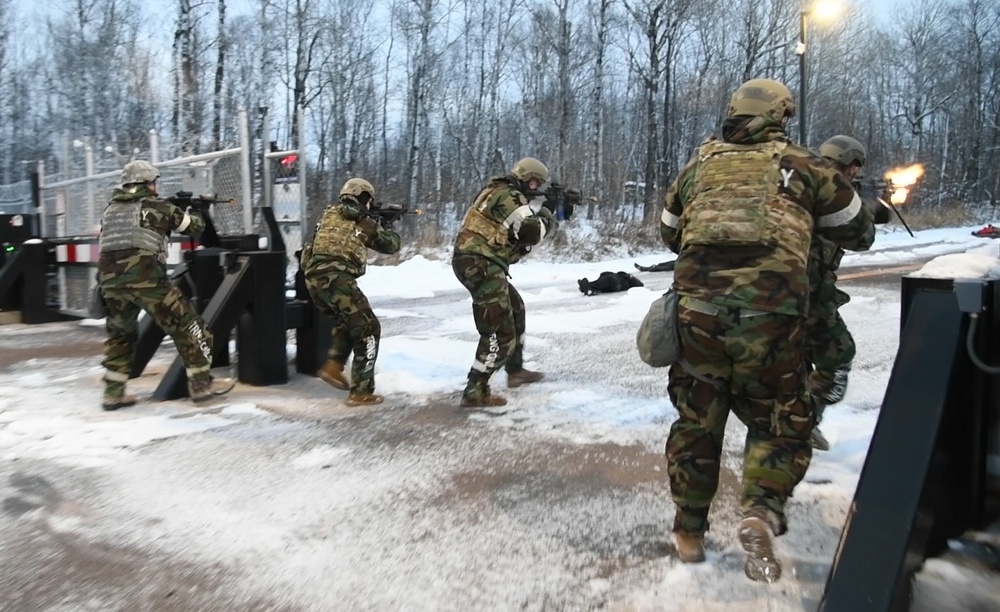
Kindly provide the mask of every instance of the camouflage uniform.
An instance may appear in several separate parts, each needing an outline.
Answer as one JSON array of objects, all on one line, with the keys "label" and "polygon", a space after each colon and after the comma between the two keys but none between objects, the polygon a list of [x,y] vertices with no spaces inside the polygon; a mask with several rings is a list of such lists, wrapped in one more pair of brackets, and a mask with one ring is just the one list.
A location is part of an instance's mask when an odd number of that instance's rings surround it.
[{"label": "camouflage uniform", "polygon": [[502,367],[509,373],[523,372],[523,346],[526,321],[523,299],[508,280],[508,266],[517,262],[558,225],[554,217],[546,207],[534,213],[528,205],[528,200],[518,187],[518,181],[511,176],[495,178],[479,193],[466,215],[455,243],[452,265],[455,275],[472,296],[474,318],[480,338],[463,397],[466,401],[478,401],[490,395],[489,381],[492,374]]},{"label": "camouflage uniform", "polygon": [[314,240],[303,249],[301,262],[306,286],[314,302],[320,310],[334,319],[328,359],[342,367],[353,351],[354,355],[350,385],[351,394],[372,395],[375,387],[374,374],[381,333],[380,324],[363,292],[358,288],[357,279],[365,274],[369,247],[383,254],[397,253],[400,248],[400,236],[394,231],[381,227],[372,217],[360,213],[363,207],[353,195],[342,195],[338,203],[327,207],[316,227]]},{"label": "camouflage uniform", "polygon": [[137,339],[137,319],[141,309],[153,317],[159,327],[172,338],[184,363],[189,382],[196,384],[210,382],[212,334],[191,303],[169,279],[166,264],[166,241],[172,232],[198,236],[206,225],[200,216],[186,212],[169,202],[156,196],[154,191],[144,184],[132,184],[116,190],[103,216],[98,267],[98,281],[107,305],[106,327],[108,336],[104,346],[105,398],[122,398],[132,367],[132,357]]},{"label": "camouflage uniform", "polygon": [[844,250],[834,243],[819,236],[814,236],[810,251],[809,271],[810,297],[807,321],[806,348],[806,361],[813,367],[809,377],[810,390],[816,398],[835,392],[841,398],[846,387],[847,375],[856,354],[856,344],[838,309],[850,301],[850,296],[836,287],[837,273]]},{"label": "camouflage uniform", "polygon": [[[840,401],[846,392],[849,374],[856,351],[855,342],[838,309],[850,301],[850,296],[836,287],[837,273],[845,251],[837,245],[816,233],[811,246],[809,267],[810,301],[807,323],[806,359],[811,369],[809,376],[809,389],[814,398],[818,425],[822,418],[825,407]],[[856,174],[866,163],[866,151],[861,143],[847,135],[836,135],[823,143],[819,149],[820,155],[832,162],[848,181],[854,185],[863,204],[872,211],[875,224],[888,222],[889,210],[879,199],[877,193],[868,193],[858,184]],[[817,425],[812,434],[812,445],[816,450],[829,450],[829,443]]]},{"label": "camouflage uniform", "polygon": [[809,437],[815,421],[811,399],[806,390],[804,359],[804,319],[809,302],[808,253],[813,229],[839,246],[859,250],[867,249],[875,236],[870,213],[860,202],[851,186],[829,162],[787,141],[782,114],[732,115],[723,123],[723,139],[706,141],[668,189],[660,227],[663,240],[677,256],[673,283],[679,294],[679,335],[687,363],[713,382],[700,381],[678,365],[670,367],[668,392],[679,413],[665,445],[671,488],[676,508],[673,531],[700,535],[708,529],[708,509],[717,489],[723,436],[730,410],[748,427],[744,458],[742,508],[746,517],[763,516],[776,534],[786,531],[784,504],[806,472],[811,456]]}]

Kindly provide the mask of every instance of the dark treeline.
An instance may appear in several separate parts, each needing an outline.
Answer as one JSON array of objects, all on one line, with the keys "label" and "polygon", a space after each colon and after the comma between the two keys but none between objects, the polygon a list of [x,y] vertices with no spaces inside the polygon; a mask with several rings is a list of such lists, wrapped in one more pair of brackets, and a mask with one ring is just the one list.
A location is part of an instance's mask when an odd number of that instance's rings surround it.
[{"label": "dark treeline", "polygon": [[[420,205],[430,226],[447,224],[470,198],[485,180],[525,154],[545,160],[557,178],[593,196],[586,214],[608,221],[655,216],[665,187],[699,142],[716,128],[732,90],[747,77],[777,77],[797,93],[799,17],[803,4],[797,0],[502,0],[498,3],[436,0],[254,0],[227,7],[227,0],[163,2],[161,19],[150,19],[147,7],[135,0],[56,0],[42,21],[18,14],[15,0],[0,0],[0,183],[21,180],[34,160],[44,160],[49,171],[80,169],[79,143],[89,143],[101,158],[98,169],[114,168],[148,145],[150,128],[160,132],[163,159],[237,143],[235,110],[248,108],[253,132],[260,107],[268,107],[272,134],[256,135],[256,142],[277,141],[282,148],[298,147],[295,107],[305,107],[305,153],[310,165],[310,200],[325,203],[347,177],[363,175],[377,185],[379,198]],[[1000,176],[1000,0],[917,0],[903,4],[892,23],[876,23],[862,2],[854,2],[835,24],[809,23],[808,132],[811,146],[838,132],[853,135],[869,147],[871,173],[918,161],[928,168],[916,205],[935,206],[944,203],[996,203]],[[152,32],[151,23],[170,24]]]}]

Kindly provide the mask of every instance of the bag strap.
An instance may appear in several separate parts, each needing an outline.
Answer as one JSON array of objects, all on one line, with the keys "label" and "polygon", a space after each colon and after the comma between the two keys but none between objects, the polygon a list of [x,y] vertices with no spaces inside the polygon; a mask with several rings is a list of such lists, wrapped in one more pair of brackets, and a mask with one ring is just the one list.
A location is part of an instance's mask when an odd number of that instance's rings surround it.
[{"label": "bag strap", "polygon": [[698,372],[692,364],[683,357],[681,357],[677,362],[686,372],[698,380],[709,384],[718,389],[722,387],[722,383],[719,381],[706,376]]}]

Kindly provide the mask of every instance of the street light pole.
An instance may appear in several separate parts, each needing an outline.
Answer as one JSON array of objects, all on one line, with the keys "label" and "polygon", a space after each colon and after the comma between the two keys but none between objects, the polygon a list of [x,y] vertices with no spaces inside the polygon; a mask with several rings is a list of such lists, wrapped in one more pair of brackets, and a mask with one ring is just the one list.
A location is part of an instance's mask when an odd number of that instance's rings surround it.
[{"label": "street light pole", "polygon": [[807,77],[808,79],[806,54],[807,44],[807,25],[808,11],[803,9],[800,13],[800,25],[799,40],[796,50],[799,56],[799,106],[798,110],[799,118],[799,144],[804,147],[808,148],[807,113]]},{"label": "street light pole", "polygon": [[830,22],[837,18],[844,8],[842,0],[813,0],[800,11],[800,30],[796,52],[799,56],[799,102],[798,106],[799,122],[799,145],[808,148],[808,112],[807,103],[808,81],[807,40],[808,22],[812,17],[819,23]]}]

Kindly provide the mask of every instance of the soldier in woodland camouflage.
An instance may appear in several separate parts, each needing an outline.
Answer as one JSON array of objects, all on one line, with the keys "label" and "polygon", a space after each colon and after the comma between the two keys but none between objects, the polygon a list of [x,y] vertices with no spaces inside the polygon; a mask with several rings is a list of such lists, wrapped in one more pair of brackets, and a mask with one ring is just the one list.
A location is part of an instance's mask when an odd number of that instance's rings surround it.
[{"label": "soldier in woodland camouflage", "polygon": [[108,335],[104,348],[105,386],[103,409],[112,410],[135,404],[135,397],[125,393],[132,366],[132,357],[137,339],[137,321],[140,310],[145,310],[172,339],[185,365],[191,399],[196,402],[205,401],[232,389],[236,381],[228,378],[213,378],[210,371],[212,334],[191,303],[169,279],[166,264],[166,242],[172,232],[198,236],[204,228],[205,221],[195,213],[181,209],[157,195],[158,171],[150,162],[138,160],[128,163],[123,169],[120,188],[116,189],[103,215],[98,268],[98,281],[107,305],[106,327]]},{"label": "soldier in woodland camouflage", "polygon": [[[839,308],[850,301],[850,296],[836,287],[837,272],[845,250],[816,232],[810,248],[809,272],[810,296],[806,337],[806,360],[812,367],[809,377],[809,388],[814,400],[817,425],[811,437],[812,448],[825,451],[829,449],[829,443],[818,427],[826,406],[842,401],[845,394],[851,365],[856,352],[856,347],[852,336],[839,312]],[[862,143],[844,134],[827,139],[819,148],[820,155],[833,163],[849,182],[853,182],[856,175],[866,163],[866,152]],[[859,194],[864,204],[872,209],[876,223],[887,221],[889,211],[878,199]],[[874,224],[870,229],[874,234]]]},{"label": "soldier in woodland camouflage", "polygon": [[[395,231],[382,227],[368,212],[374,203],[374,188],[367,180],[352,177],[341,189],[339,201],[327,207],[317,225],[313,242],[302,248],[301,263],[306,286],[314,302],[321,311],[334,318],[331,346],[326,361],[317,374],[323,380],[338,389],[350,391],[346,403],[352,406],[380,404],[384,397],[375,394],[374,371],[379,348],[381,326],[366,297],[355,280],[365,274],[369,247],[385,254],[397,253],[400,248],[400,237]],[[344,367],[353,350],[353,361],[351,381],[344,376]]]},{"label": "soldier in woodland camouflage", "polygon": [[678,293],[679,336],[685,360],[699,378],[677,363],[670,368],[668,390],[678,413],[666,443],[669,477],[676,510],[673,527],[678,554],[684,562],[703,562],[709,507],[717,489],[725,426],[731,410],[748,428],[743,465],[742,519],[737,532],[747,555],[745,570],[750,579],[770,582],[780,578],[781,568],[773,552],[773,537],[786,531],[785,503],[805,473],[812,455],[809,440],[815,417],[803,360],[805,320],[809,299],[807,264],[813,229],[840,247],[855,250],[867,250],[873,239],[871,214],[846,180],[830,162],[788,141],[784,127],[796,109],[787,87],[773,80],[755,79],[742,84],[733,95],[719,138],[706,141],[668,189],[660,227],[663,240],[677,255],[673,284]]},{"label": "soldier in woodland camouflage", "polygon": [[517,262],[558,225],[550,209],[542,208],[536,213],[529,206],[526,193],[538,190],[549,178],[548,169],[537,159],[528,157],[517,162],[508,175],[494,178],[478,195],[466,215],[456,240],[452,264],[455,275],[472,296],[474,318],[480,339],[461,402],[463,407],[484,407],[506,405],[506,398],[490,392],[489,381],[492,374],[502,368],[506,369],[508,388],[542,380],[543,373],[525,369],[523,362],[523,344],[526,325],[524,303],[518,292],[508,281],[508,266]]}]

